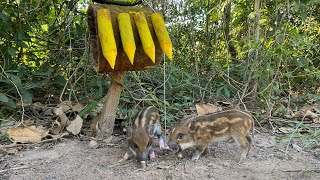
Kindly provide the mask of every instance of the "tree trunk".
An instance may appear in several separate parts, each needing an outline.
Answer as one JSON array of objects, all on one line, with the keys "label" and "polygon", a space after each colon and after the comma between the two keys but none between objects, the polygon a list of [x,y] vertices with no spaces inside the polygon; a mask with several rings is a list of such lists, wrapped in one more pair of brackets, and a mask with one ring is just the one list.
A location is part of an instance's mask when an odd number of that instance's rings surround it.
[{"label": "tree trunk", "polygon": [[227,45],[228,52],[231,56],[232,58],[236,58],[237,54],[236,49],[232,44],[230,41],[230,22],[231,6],[231,2],[230,2],[225,6],[224,11],[224,29],[225,37]]},{"label": "tree trunk", "polygon": [[125,77],[125,71],[115,71],[117,72],[113,72],[113,75],[111,84],[109,88],[104,106],[100,115],[96,117],[98,122],[98,124],[97,139],[101,140],[102,139],[106,139],[112,136],[116,114],[117,108],[119,103],[121,92],[123,88],[123,85]]}]

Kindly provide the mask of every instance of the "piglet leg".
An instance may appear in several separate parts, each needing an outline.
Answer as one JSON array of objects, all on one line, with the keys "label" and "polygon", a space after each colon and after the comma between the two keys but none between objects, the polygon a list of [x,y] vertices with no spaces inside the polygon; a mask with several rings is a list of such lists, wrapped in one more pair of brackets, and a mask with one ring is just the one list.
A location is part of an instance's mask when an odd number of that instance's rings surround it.
[{"label": "piglet leg", "polygon": [[199,160],[201,153],[197,150],[196,150],[192,157],[192,160]]},{"label": "piglet leg", "polygon": [[156,158],[156,156],[154,150],[152,150],[149,155],[149,157],[151,160]]},{"label": "piglet leg", "polygon": [[198,160],[199,159],[201,154],[204,154],[202,153],[209,150],[207,145],[201,145],[203,146],[198,146],[195,151],[195,152],[192,157],[192,160]]},{"label": "piglet leg", "polygon": [[159,146],[160,150],[171,150],[169,146],[165,143],[163,138],[161,135],[159,138]]},{"label": "piglet leg", "polygon": [[124,156],[121,160],[118,161],[120,162],[127,161],[130,157],[129,153],[127,151]]},{"label": "piglet leg", "polygon": [[136,154],[130,147],[129,150],[128,149],[124,156],[120,161],[119,159],[119,162],[126,161],[133,156],[136,156]]}]

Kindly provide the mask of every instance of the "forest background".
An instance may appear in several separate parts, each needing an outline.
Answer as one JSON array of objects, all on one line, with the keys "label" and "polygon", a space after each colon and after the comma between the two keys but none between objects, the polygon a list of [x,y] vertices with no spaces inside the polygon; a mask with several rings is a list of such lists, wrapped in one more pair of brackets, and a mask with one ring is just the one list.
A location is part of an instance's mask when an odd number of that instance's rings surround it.
[{"label": "forest background", "polygon": [[[146,1],[156,10],[163,14],[174,46],[174,58],[172,62],[166,60],[153,70],[127,73],[118,111],[118,114],[131,120],[140,108],[147,105],[153,105],[159,108],[163,116],[165,103],[166,111],[166,121],[170,123],[185,115],[192,113],[192,107],[199,102],[221,103],[248,110],[253,113],[259,121],[269,117],[283,118],[306,105],[320,105],[320,0],[254,0],[163,0],[153,1]],[[55,106],[64,100],[74,104],[78,103],[93,109],[106,94],[111,79],[109,74],[97,74],[93,68],[93,61],[90,52],[86,10],[90,0],[5,0],[0,2],[0,124],[5,121],[18,121],[31,118],[41,121],[46,120],[34,112],[34,104],[38,103],[48,106]]]}]

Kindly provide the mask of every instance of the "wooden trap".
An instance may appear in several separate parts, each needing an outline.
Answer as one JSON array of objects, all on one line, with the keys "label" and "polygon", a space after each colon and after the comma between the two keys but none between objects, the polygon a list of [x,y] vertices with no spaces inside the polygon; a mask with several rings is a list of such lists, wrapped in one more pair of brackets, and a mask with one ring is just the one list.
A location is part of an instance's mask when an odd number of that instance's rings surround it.
[{"label": "wooden trap", "polygon": [[[88,16],[88,23],[90,35],[90,46],[94,61],[94,67],[97,72],[129,71],[137,71],[150,69],[161,62],[161,58],[163,54],[151,20],[151,16],[153,13],[151,9],[146,7],[123,6],[109,5],[91,4],[89,7],[87,12]],[[106,58],[104,56],[102,51],[101,42],[98,33],[98,27],[97,12],[101,9],[107,9],[110,13],[113,31],[116,45],[117,49],[117,57],[116,57],[114,69],[112,69]],[[134,58],[134,62],[132,65],[129,59],[123,48],[119,29],[118,18],[118,13],[126,13],[130,14],[132,29],[136,46],[136,49]],[[142,44],[138,30],[135,22],[133,17],[133,13],[140,12],[142,11],[144,13],[147,21],[154,44],[155,48],[155,63],[150,59],[143,49]]]},{"label": "wooden trap", "polygon": [[[125,71],[136,71],[152,69],[161,62],[164,52],[171,61],[172,57],[172,44],[161,14],[155,13],[148,7],[122,6],[98,4],[91,4],[88,8],[87,12],[90,37],[90,47],[94,62],[94,67],[97,72],[105,73],[106,72],[112,72],[112,80],[107,95],[106,101],[100,115],[98,115],[94,121],[98,122],[99,127],[97,132],[98,138],[109,138],[112,134],[113,128],[118,104],[124,81]],[[126,13],[127,22],[131,24],[135,48],[131,49],[122,42],[123,35],[123,29],[127,30],[119,20],[119,14],[123,14]],[[150,51],[149,44],[154,44]],[[146,33],[146,29],[150,33]],[[113,30],[112,34],[109,30]]]}]

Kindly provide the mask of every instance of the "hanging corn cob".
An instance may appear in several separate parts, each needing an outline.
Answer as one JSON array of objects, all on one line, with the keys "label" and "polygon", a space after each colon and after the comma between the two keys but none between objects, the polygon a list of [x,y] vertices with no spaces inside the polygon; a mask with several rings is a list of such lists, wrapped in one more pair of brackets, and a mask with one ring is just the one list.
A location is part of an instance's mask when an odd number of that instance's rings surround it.
[{"label": "hanging corn cob", "polygon": [[145,17],[144,13],[141,11],[139,12],[134,13],[134,18],[142,44],[143,48],[145,52],[151,60],[155,63],[155,46],[149,29],[148,24]]},{"label": "hanging corn cob", "polygon": [[128,6],[132,6],[142,3],[142,0],[94,0],[92,1],[97,2],[103,4],[112,4],[117,5]]},{"label": "hanging corn cob", "polygon": [[123,48],[129,59],[132,65],[133,65],[134,57],[136,49],[136,46],[133,33],[130,17],[131,16],[127,13],[119,13],[118,16],[119,32],[120,30],[121,39],[123,47]]},{"label": "hanging corn cob", "polygon": [[166,54],[170,61],[171,59],[172,61],[172,43],[166,27],[162,16],[160,13],[153,13],[151,16],[152,23],[161,48],[165,54]]},{"label": "hanging corn cob", "polygon": [[105,58],[106,58],[110,65],[112,69],[114,69],[116,57],[117,55],[117,49],[114,36],[111,19],[110,14],[110,12],[106,9],[99,9],[97,12],[98,30],[98,34],[100,39],[102,51]]}]

